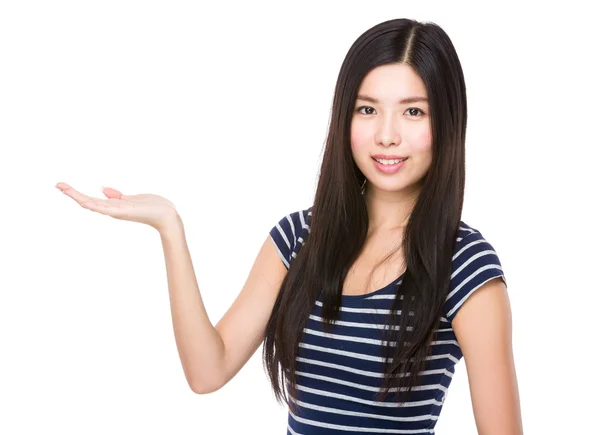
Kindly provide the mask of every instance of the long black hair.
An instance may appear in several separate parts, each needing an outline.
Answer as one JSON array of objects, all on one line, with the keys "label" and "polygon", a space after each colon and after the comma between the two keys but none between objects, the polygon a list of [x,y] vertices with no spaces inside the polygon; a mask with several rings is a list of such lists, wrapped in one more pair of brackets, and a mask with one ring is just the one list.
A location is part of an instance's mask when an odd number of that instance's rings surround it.
[{"label": "long black hair", "polygon": [[[432,161],[408,221],[402,243],[406,267],[389,315],[388,328],[384,330],[385,356],[391,360],[386,366],[380,397],[385,397],[392,389],[405,392],[404,400],[418,383],[431,349],[450,284],[452,255],[462,213],[465,178],[465,140],[467,116],[466,90],[461,65],[451,40],[442,28],[432,22],[423,23],[409,19],[393,19],[376,25],[365,32],[354,42],[344,60],[337,79],[326,146],[312,209],[311,230],[283,281],[266,329],[263,350],[263,361],[278,401],[287,400],[284,385],[289,382],[289,394],[296,399],[295,362],[302,333],[319,293],[323,292],[322,316],[327,322],[326,331],[338,317],[343,283],[350,268],[357,258],[366,239],[369,223],[368,211],[360,188],[365,178],[352,157],[350,142],[350,126],[359,87],[366,74],[378,66],[400,63],[410,66],[423,80],[428,94],[432,140]],[[400,308],[405,315],[396,314]]]}]

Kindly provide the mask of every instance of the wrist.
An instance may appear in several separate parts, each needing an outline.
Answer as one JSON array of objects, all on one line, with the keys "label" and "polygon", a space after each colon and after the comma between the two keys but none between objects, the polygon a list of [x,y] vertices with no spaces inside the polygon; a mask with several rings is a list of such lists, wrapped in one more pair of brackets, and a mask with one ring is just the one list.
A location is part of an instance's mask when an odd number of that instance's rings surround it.
[{"label": "wrist", "polygon": [[164,219],[160,227],[156,228],[160,234],[162,238],[170,238],[178,235],[183,232],[184,228],[183,222],[179,214],[175,211]]}]

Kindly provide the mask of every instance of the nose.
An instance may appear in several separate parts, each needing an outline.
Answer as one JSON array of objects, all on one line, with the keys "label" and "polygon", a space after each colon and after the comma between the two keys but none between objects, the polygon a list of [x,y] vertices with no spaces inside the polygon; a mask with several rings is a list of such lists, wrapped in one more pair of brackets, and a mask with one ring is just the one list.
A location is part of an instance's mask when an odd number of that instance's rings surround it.
[{"label": "nose", "polygon": [[401,139],[397,124],[395,121],[393,113],[389,113],[386,117],[381,117],[382,120],[376,138],[377,143],[383,146],[400,145]]}]

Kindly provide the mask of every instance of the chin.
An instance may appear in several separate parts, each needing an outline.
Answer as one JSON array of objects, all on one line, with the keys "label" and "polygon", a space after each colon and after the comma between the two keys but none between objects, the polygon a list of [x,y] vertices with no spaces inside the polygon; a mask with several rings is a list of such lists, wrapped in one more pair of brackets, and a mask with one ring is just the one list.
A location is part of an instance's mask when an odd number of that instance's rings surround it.
[{"label": "chin", "polygon": [[396,183],[394,184],[376,185],[372,183],[371,182],[371,186],[370,186],[372,190],[378,190],[384,192],[395,193],[400,192],[406,189],[407,185],[403,183],[401,184]]}]

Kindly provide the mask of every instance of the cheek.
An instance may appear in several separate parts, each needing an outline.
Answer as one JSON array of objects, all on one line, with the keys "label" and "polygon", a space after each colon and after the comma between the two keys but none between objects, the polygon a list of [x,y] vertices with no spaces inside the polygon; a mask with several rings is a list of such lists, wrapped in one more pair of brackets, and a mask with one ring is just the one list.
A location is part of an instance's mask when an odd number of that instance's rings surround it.
[{"label": "cheek", "polygon": [[426,153],[431,152],[432,146],[432,142],[431,135],[430,131],[424,129],[424,130],[415,134],[411,140],[411,144],[414,151],[420,153]]},{"label": "cheek", "polygon": [[415,155],[418,156],[418,160],[420,163],[423,174],[427,173],[430,167],[432,160],[433,156],[432,145],[432,140],[431,135],[429,131],[424,131],[414,136],[412,145],[412,149]]},{"label": "cheek", "polygon": [[368,141],[369,133],[354,123],[352,123],[350,134],[351,148],[353,152],[359,152],[368,147]]}]

